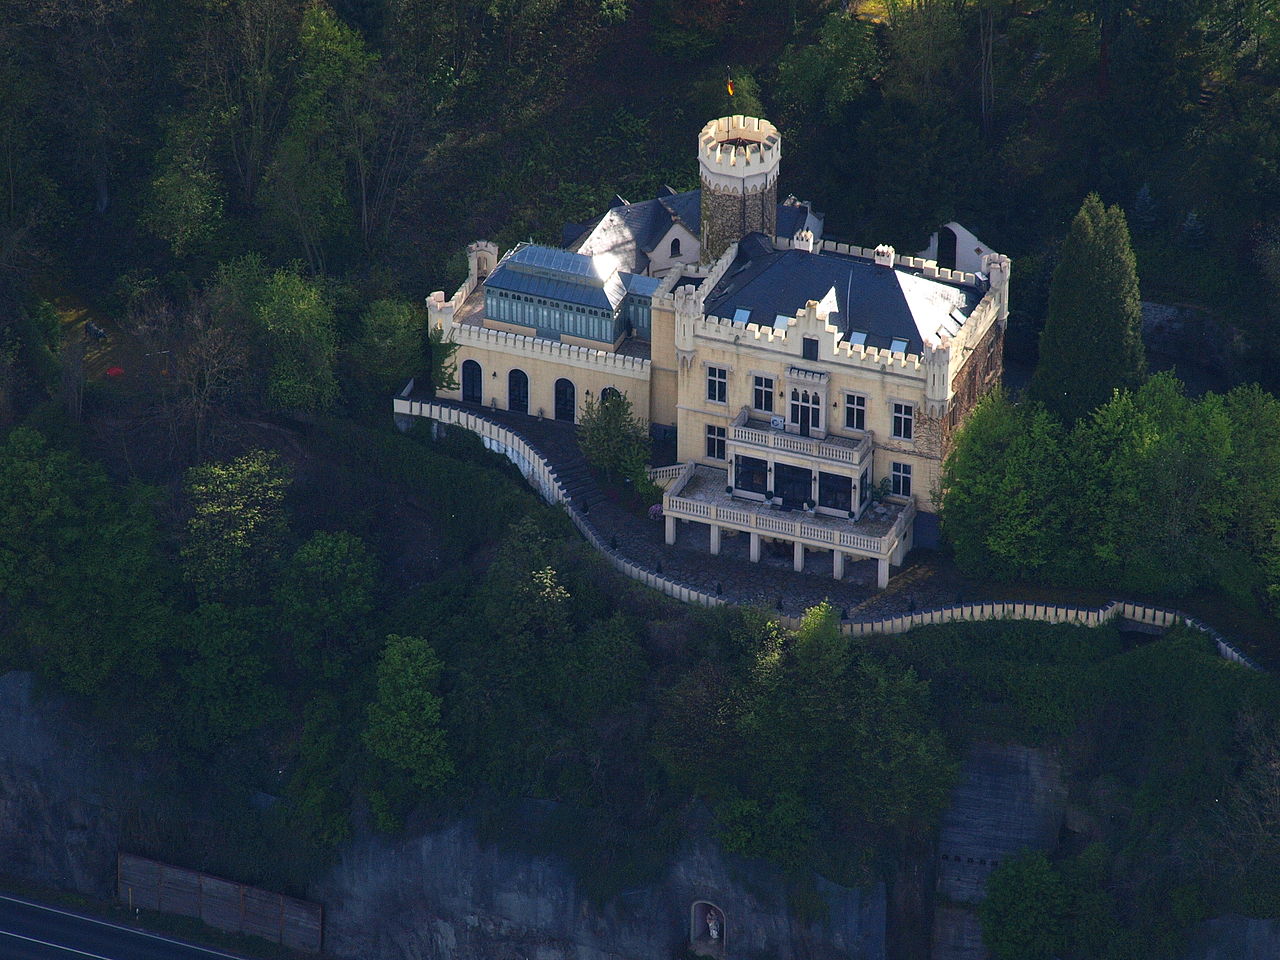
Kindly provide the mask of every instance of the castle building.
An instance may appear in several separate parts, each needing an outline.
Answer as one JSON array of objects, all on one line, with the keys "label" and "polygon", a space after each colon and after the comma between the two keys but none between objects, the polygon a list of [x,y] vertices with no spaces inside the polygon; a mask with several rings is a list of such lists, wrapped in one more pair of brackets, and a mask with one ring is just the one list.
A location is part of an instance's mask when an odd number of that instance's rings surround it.
[{"label": "castle building", "polygon": [[808,203],[777,199],[783,140],[766,120],[733,115],[706,123],[697,138],[701,189],[636,203],[619,200],[596,221],[567,230],[563,248],[523,244],[503,253],[484,240],[468,246],[468,277],[451,299],[438,290],[428,300],[429,322],[458,346],[459,389],[442,397],[534,416],[576,422],[586,394],[624,393],[657,436],[675,436],[678,464],[661,470],[667,542],[674,543],[681,522],[708,524],[712,553],[727,534],[750,537],[749,558],[759,560],[763,546],[790,550],[798,571],[815,552],[829,555],[832,575],[843,578],[846,558],[877,560],[880,586],[917,539],[931,540],[940,466],[957,427],[1001,374],[1011,264],[957,224],[948,224],[931,241],[932,258],[899,255],[888,245],[865,248],[823,238],[823,219]]}]

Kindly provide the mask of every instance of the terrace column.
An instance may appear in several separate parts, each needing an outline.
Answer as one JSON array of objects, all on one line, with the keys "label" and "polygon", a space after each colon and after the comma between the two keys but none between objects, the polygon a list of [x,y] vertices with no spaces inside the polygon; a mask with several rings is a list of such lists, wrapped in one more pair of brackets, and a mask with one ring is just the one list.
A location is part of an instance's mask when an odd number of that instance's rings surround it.
[{"label": "terrace column", "polygon": [[721,527],[716,524],[710,524],[710,553],[713,555],[719,555],[721,548]]},{"label": "terrace column", "polygon": [[804,553],[805,550],[804,545],[801,541],[794,542],[793,565],[795,572],[803,572],[805,556]]},{"label": "terrace column", "polygon": [[845,555],[838,549],[833,552],[833,577],[837,580],[842,580],[844,576]]},{"label": "terrace column", "polygon": [[750,561],[754,563],[758,563],[760,559],[761,547],[761,539],[759,534],[755,532],[750,532]]},{"label": "terrace column", "polygon": [[665,541],[667,545],[674,545],[676,541],[676,517],[669,515],[665,516]]},{"label": "terrace column", "polygon": [[879,589],[883,589],[887,587],[889,580],[889,572],[890,564],[888,558],[881,558],[877,560],[877,585]]}]

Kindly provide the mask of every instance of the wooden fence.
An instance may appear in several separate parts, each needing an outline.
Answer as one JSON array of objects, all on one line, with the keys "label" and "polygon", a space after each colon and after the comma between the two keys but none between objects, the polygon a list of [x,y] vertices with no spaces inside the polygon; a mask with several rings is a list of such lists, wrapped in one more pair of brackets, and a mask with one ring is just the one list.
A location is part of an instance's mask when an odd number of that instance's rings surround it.
[{"label": "wooden fence", "polygon": [[220,930],[253,935],[298,950],[319,953],[322,945],[322,907],[318,904],[299,900],[198,872],[121,852],[118,857],[117,897],[120,902],[136,907],[197,918]]}]

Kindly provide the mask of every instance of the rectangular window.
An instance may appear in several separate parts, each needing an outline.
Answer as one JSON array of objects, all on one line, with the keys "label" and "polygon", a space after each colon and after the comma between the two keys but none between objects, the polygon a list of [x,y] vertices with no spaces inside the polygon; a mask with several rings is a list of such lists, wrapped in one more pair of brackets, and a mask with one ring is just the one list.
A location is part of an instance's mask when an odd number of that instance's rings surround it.
[{"label": "rectangular window", "polygon": [[723,403],[727,402],[727,369],[708,366],[707,371],[707,399],[714,402]]},{"label": "rectangular window", "polygon": [[851,477],[820,472],[818,486],[818,506],[845,511],[850,511],[852,504],[852,487],[853,483]]},{"label": "rectangular window", "polygon": [[909,440],[913,438],[913,428],[914,410],[911,404],[893,403],[893,413],[892,436]]},{"label": "rectangular window", "polygon": [[818,357],[819,342],[816,338],[804,337],[802,343],[803,359],[816,361]]},{"label": "rectangular window", "polygon": [[866,396],[857,394],[846,394],[845,427],[849,429],[864,431],[866,427]]},{"label": "rectangular window", "polygon": [[774,409],[774,378],[759,376],[754,376],[753,407],[757,410],[771,413]]},{"label": "rectangular window", "polygon": [[911,465],[897,462],[893,462],[891,466],[891,489],[893,494],[903,496],[911,496],[911,483],[912,469]]},{"label": "rectangular window", "polygon": [[726,459],[726,431],[724,427],[708,425],[706,429],[706,456],[711,459],[722,460]]},{"label": "rectangular window", "polygon": [[768,464],[764,460],[738,455],[735,460],[734,477],[734,486],[737,490],[764,495],[768,489]]}]

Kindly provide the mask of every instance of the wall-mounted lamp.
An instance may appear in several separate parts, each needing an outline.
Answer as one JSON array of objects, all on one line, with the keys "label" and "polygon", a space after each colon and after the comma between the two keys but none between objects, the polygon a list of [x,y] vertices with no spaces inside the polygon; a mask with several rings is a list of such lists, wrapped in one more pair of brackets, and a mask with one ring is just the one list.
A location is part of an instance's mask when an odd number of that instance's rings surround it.
[{"label": "wall-mounted lamp", "polygon": [[494,371],[490,374],[492,378],[496,379],[497,377],[496,371]]}]

